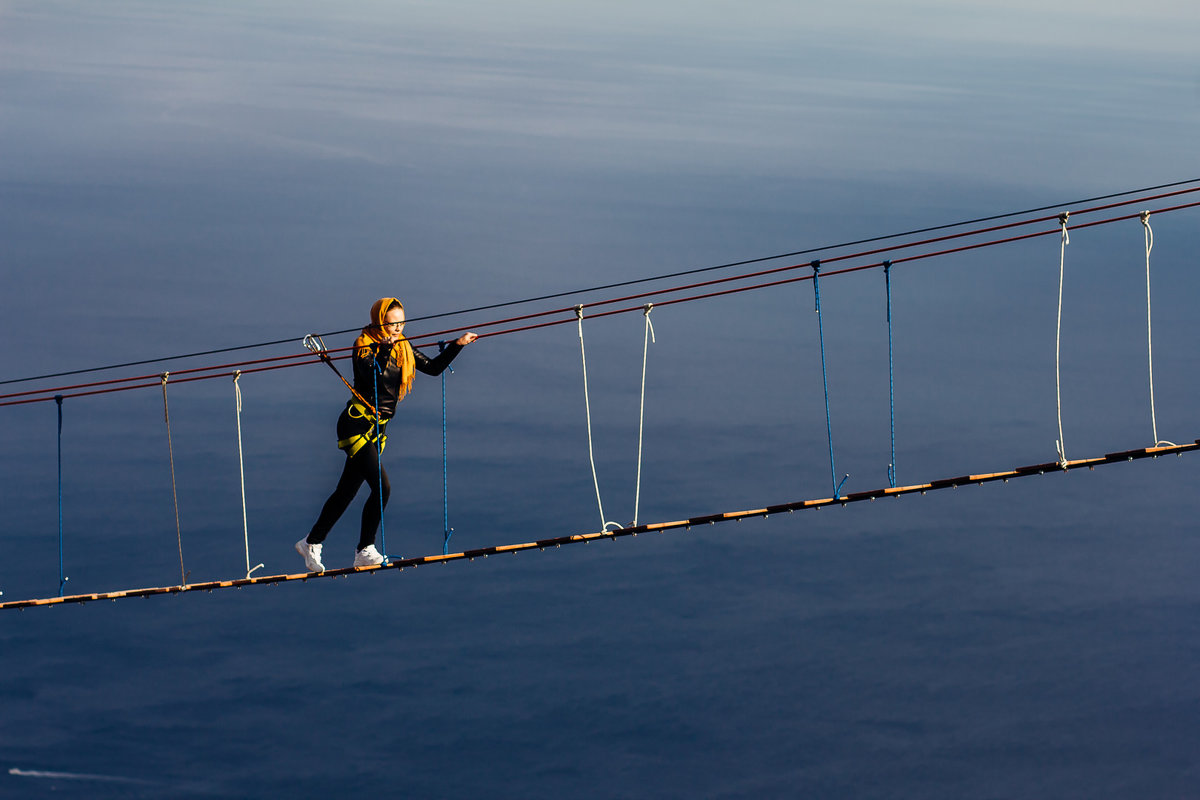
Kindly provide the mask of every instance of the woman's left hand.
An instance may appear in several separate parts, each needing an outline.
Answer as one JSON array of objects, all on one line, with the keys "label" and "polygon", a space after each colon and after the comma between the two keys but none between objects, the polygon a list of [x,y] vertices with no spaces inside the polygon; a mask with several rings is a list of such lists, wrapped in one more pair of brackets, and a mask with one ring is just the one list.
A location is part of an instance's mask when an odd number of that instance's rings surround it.
[{"label": "woman's left hand", "polygon": [[465,346],[470,344],[478,339],[478,334],[471,332],[467,332],[458,338],[455,343],[461,346]]}]

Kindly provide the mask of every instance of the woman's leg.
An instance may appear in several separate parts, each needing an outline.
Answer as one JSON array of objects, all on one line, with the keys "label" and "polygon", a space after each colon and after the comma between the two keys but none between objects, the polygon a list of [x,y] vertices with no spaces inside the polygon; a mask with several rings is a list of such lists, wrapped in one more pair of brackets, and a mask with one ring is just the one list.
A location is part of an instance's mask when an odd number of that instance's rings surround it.
[{"label": "woman's leg", "polygon": [[378,452],[372,444],[366,444],[352,460],[363,462],[358,466],[362,479],[371,487],[371,493],[367,500],[363,510],[358,550],[374,544],[381,519],[381,506],[380,493],[382,489],[382,506],[386,508],[390,495],[390,482],[386,472],[380,468]]},{"label": "woman's leg", "polygon": [[336,487],[325,503],[317,520],[305,540],[311,544],[321,544],[337,521],[349,506],[366,478],[356,461],[359,455],[368,448],[374,453],[374,447],[368,444],[362,448],[356,456],[347,458],[340,478]]}]

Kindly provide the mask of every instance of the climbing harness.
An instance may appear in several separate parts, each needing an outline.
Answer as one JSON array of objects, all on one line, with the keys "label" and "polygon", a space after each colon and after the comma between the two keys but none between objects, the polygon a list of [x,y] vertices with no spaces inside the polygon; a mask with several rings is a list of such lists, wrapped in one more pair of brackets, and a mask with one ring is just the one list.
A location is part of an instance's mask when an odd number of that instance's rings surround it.
[{"label": "climbing harness", "polygon": [[167,395],[167,385],[170,372],[162,372],[161,381],[164,406],[164,417],[166,425],[168,442],[171,480],[174,506],[181,574],[181,585],[187,584],[187,573],[184,567],[180,521],[175,471],[174,466],[173,451]]},{"label": "climbing harness", "polygon": [[583,333],[583,305],[578,305],[574,309],[577,317],[578,325],[578,336],[580,344],[585,405],[585,413],[587,425],[588,447],[589,457],[601,523],[601,531],[607,530],[610,525],[620,527],[618,523],[606,521],[599,488],[594,455],[587,373],[586,354]]},{"label": "climbing harness", "polygon": [[242,405],[242,394],[239,381],[241,376],[241,370],[233,372],[233,382],[235,390],[237,431],[240,481],[242,505],[242,514],[245,550],[246,577],[249,578],[254,571],[265,566],[262,562],[251,569],[248,544],[248,530],[244,464],[241,423]]},{"label": "climbing harness", "polygon": [[1069,242],[1069,236],[1067,224],[1070,212],[1062,212],[1058,217],[1061,228],[1060,263],[1057,318],[1055,363],[1056,369],[1056,394],[1058,429],[1058,438],[1055,443],[1060,465],[1065,470],[1067,466],[1067,460],[1065,452],[1065,442],[1063,434],[1061,392],[1061,373],[1060,364],[1061,342],[1061,325],[1065,256],[1065,249]]},{"label": "climbing harness", "polygon": [[342,439],[337,442],[338,448],[346,452],[348,456],[354,456],[363,446],[369,442],[374,444],[381,454],[387,442],[386,429],[388,421],[380,421],[373,411],[373,407],[352,401],[346,410],[351,419],[365,419],[370,421],[372,426],[367,432]]},{"label": "climbing harness", "polygon": [[827,428],[827,434],[829,445],[829,455],[834,498],[840,496],[842,486],[849,477],[849,472],[838,482],[834,459],[834,451],[832,439],[830,406],[822,319],[821,312],[819,286],[820,260],[813,260],[810,264],[813,271],[812,281],[814,289],[815,303],[815,310],[818,321],[820,348]]}]

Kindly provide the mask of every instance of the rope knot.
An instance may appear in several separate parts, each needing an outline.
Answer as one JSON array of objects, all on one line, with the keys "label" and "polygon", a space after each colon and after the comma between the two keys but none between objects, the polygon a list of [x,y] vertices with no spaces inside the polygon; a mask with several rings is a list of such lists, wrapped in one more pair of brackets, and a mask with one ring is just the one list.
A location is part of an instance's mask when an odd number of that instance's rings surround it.
[{"label": "rope knot", "polygon": [[820,314],[819,278],[821,263],[819,259],[815,259],[809,263],[813,271],[814,301],[815,299],[815,313]]}]

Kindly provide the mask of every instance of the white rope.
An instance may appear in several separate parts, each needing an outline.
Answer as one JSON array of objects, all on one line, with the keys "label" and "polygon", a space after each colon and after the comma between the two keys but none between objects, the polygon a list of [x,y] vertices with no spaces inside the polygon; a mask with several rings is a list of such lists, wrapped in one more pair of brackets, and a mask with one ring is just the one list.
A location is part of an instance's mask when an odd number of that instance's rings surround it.
[{"label": "white rope", "polygon": [[1061,236],[1060,259],[1060,276],[1058,296],[1058,310],[1056,336],[1056,395],[1059,438],[1055,442],[1060,464],[1065,469],[1067,465],[1063,433],[1062,416],[1060,365],[1061,325],[1065,254],[1065,249],[1069,242],[1067,223],[1069,212],[1063,212],[1059,216],[1062,231]]},{"label": "white rope", "polygon": [[632,527],[636,527],[639,513],[640,501],[640,490],[643,444],[644,414],[644,397],[645,393],[648,346],[651,341],[655,341],[653,328],[650,318],[653,304],[644,305],[645,326],[644,347],[642,370],[641,394],[639,418],[638,454],[636,485],[635,496],[635,506]]},{"label": "white rope", "polygon": [[164,418],[166,426],[168,442],[170,470],[174,507],[181,572],[181,586],[187,584],[188,574],[185,570],[182,549],[181,527],[180,522],[173,454],[173,450],[167,393],[167,384],[169,380],[169,372],[163,372],[160,377],[161,381],[164,405]]},{"label": "white rope", "polygon": [[1150,256],[1153,245],[1153,232],[1149,223],[1150,211],[1146,210],[1141,213],[1140,218],[1144,227],[1145,245],[1147,324],[1147,337],[1149,376],[1150,405],[1153,437],[1155,447],[1164,446],[1176,446],[1169,442],[1159,440],[1157,432],[1154,389],[1151,311]]},{"label": "white rope", "polygon": [[581,351],[581,357],[583,372],[583,380],[587,426],[589,456],[600,517],[602,525],[601,530],[606,531],[611,524],[619,529],[620,523],[606,522],[601,499],[594,456],[592,430],[590,415],[590,404],[588,387],[586,357],[583,334],[583,306],[578,304],[575,308],[578,324],[578,332]]},{"label": "white rope", "polygon": [[234,371],[233,381],[235,389],[239,466],[241,486],[242,510],[245,550],[246,578],[250,577],[253,571],[263,567],[262,562],[251,569],[248,544],[248,529],[246,503],[246,498],[241,424],[240,424],[242,409],[242,395],[239,382],[241,371]]}]

